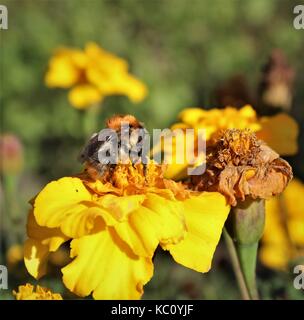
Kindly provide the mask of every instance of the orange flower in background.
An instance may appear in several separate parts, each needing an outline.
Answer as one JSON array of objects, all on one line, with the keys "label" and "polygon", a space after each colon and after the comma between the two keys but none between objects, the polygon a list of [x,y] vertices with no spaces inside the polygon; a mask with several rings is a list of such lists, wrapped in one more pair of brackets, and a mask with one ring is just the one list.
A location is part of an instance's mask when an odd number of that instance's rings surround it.
[{"label": "orange flower in background", "polygon": [[[62,269],[64,285],[70,290],[81,297],[93,294],[94,299],[139,299],[143,293],[143,287],[153,276],[153,264],[152,259],[156,248],[160,245],[164,250],[168,250],[176,262],[199,272],[207,272],[210,268],[215,249],[219,241],[223,226],[230,209],[222,195],[216,192],[206,192],[202,193],[189,191],[182,184],[163,178],[165,167],[152,162],[132,164],[103,165],[102,170],[92,162],[85,161],[86,170],[76,177],[65,177],[50,183],[42,190],[32,202],[33,208],[29,215],[27,227],[28,239],[25,244],[25,264],[30,274],[37,279],[46,273],[49,252],[55,252],[66,241],[71,241],[70,257],[75,259]],[[125,117],[117,117],[108,121],[108,125],[118,129],[117,123],[126,119]],[[137,123],[133,118],[133,123]]]},{"label": "orange flower in background", "polygon": [[132,102],[137,103],[143,100],[147,94],[147,88],[142,82],[129,73],[128,68],[128,63],[123,59],[99,47],[96,43],[91,42],[85,45],[84,50],[65,48],[59,48],[49,62],[49,67],[45,77],[45,82],[48,87],[70,89],[68,96],[71,105],[79,109],[83,109],[100,102],[107,96],[114,95],[126,95]]},{"label": "orange flower in background", "polygon": [[282,270],[286,270],[291,261],[301,257],[304,261],[304,200],[303,202],[304,187],[303,183],[298,179],[294,179],[280,196],[272,198],[266,202],[266,218],[265,229],[262,241],[262,246],[260,252],[260,258],[263,264],[271,268]]},{"label": "orange flower in background", "polygon": [[[251,106],[247,105],[242,108],[238,109],[231,107],[227,107],[224,109],[214,109],[206,110],[199,108],[189,108],[182,111],[179,115],[180,122],[173,125],[170,129],[180,129],[184,130],[188,128],[193,128],[195,132],[199,129],[204,129],[207,145],[211,142],[213,137],[217,135],[219,131],[227,129],[241,129],[239,130],[249,129],[256,134],[257,137],[265,142],[280,155],[293,155],[297,153],[298,149],[297,139],[299,131],[298,125],[296,121],[285,113],[280,113],[275,116],[269,117],[258,117],[254,109]],[[182,179],[186,177],[186,170],[188,166],[187,161],[183,164],[176,164],[178,163],[169,164],[166,174],[166,178]],[[173,145],[173,154],[167,155],[175,159],[175,149]]]}]

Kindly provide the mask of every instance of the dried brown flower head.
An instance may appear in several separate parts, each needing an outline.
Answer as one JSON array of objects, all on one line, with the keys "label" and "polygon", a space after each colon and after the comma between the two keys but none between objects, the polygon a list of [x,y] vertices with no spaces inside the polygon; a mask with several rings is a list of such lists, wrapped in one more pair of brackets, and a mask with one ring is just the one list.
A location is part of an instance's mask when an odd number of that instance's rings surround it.
[{"label": "dried brown flower head", "polygon": [[257,139],[256,135],[248,130],[241,130],[234,129],[222,131],[211,145],[207,149],[206,157],[207,161],[206,170],[204,174],[200,176],[193,176],[190,183],[191,188],[200,191],[218,191],[226,196],[229,204],[236,206],[238,200],[244,201],[246,196],[256,199],[258,198],[265,199],[278,194],[283,191],[292,177],[292,169],[288,163],[262,141]]}]

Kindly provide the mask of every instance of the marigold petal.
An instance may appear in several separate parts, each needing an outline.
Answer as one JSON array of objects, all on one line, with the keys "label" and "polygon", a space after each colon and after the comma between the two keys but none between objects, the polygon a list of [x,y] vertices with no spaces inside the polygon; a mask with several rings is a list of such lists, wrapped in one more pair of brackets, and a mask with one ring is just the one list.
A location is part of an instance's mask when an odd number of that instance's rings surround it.
[{"label": "marigold petal", "polygon": [[65,211],[75,204],[84,205],[92,200],[92,195],[85,187],[79,178],[65,177],[55,181],[51,182],[45,186],[41,192],[39,193],[34,202],[34,214],[38,224],[42,226],[46,226],[51,228],[58,227],[68,213]]},{"label": "marigold petal", "polygon": [[16,300],[62,300],[62,299],[61,295],[57,293],[53,293],[50,289],[42,287],[41,288],[38,284],[36,288],[30,284],[28,283],[25,285],[21,285],[18,287],[18,291],[13,291],[13,295],[15,296]]},{"label": "marigold petal", "polygon": [[304,218],[301,218],[297,219],[290,219],[290,221],[288,221],[288,228],[291,240],[295,245],[296,246],[304,248]]},{"label": "marigold petal", "polygon": [[24,259],[25,265],[29,273],[35,278],[39,278],[45,274],[46,270],[46,265],[49,253],[55,251],[65,242],[69,239],[61,232],[59,228],[52,228],[42,227],[38,225],[36,221],[32,210],[31,210],[28,217],[27,228],[27,232],[29,239],[25,242],[24,249]]},{"label": "marigold petal", "polygon": [[146,86],[146,85],[136,78],[130,75],[127,75],[120,85],[120,87],[121,93],[125,94],[133,103],[138,103],[142,101],[147,96],[148,90]]},{"label": "marigold petal", "polygon": [[48,87],[53,87],[68,88],[72,86],[78,82],[81,75],[81,68],[83,68],[86,62],[86,59],[84,55],[80,50],[76,50],[64,48],[60,48],[56,53],[49,61],[49,67],[47,72],[45,76],[45,82]]},{"label": "marigold petal", "polygon": [[60,228],[64,234],[72,238],[78,238],[88,234],[93,233],[97,231],[104,230],[106,222],[109,222],[109,214],[104,210],[100,208],[96,207],[92,207],[90,208],[86,208],[80,211],[76,211],[67,216],[62,223]]},{"label": "marigold petal", "polygon": [[47,259],[49,254],[49,248],[47,245],[43,245],[39,240],[31,239],[27,239],[24,245],[24,262],[28,272],[35,278],[38,279],[44,275],[46,274],[47,263]]},{"label": "marigold petal", "polygon": [[134,254],[145,257],[152,257],[159,243],[162,239],[162,228],[161,226],[163,221],[159,221],[159,214],[143,206],[137,210],[131,213],[127,222],[119,223],[114,226],[115,230],[120,238],[127,243],[134,253]]},{"label": "marigold petal", "polygon": [[185,109],[181,112],[180,113],[178,117],[182,122],[187,124],[188,125],[195,126],[199,122],[200,118],[206,114],[206,111],[201,108],[189,108]]},{"label": "marigold petal", "polygon": [[45,226],[45,232],[49,232],[50,228],[60,228],[63,233],[68,237],[73,238],[77,238],[104,228],[105,224],[114,224],[115,222],[111,213],[101,207],[97,202],[92,200],[92,196],[79,178],[66,177],[50,183],[42,190],[36,198],[34,204],[34,213],[37,223],[41,226]]},{"label": "marigold petal", "polygon": [[142,205],[154,212],[155,217],[151,214],[150,216],[157,229],[157,232],[159,236],[160,242],[164,247],[168,244],[176,243],[183,239],[186,230],[183,212],[183,202],[175,200],[175,201],[166,199],[158,195],[151,193],[146,194],[146,199]]},{"label": "marigold petal", "polygon": [[[289,184],[285,190],[282,195],[283,196],[286,207],[288,214],[291,218],[299,219],[303,219],[304,221],[304,201],[303,197],[304,191],[304,185],[301,181],[297,179],[293,179]],[[303,231],[303,235],[304,237],[304,233]],[[297,205],[294,204],[296,203]]]},{"label": "marigold petal", "polygon": [[128,64],[126,61],[103,49],[94,43],[88,43],[86,46],[85,51],[89,58],[89,63],[86,69],[86,76],[89,82],[97,87],[103,96],[114,95],[126,95],[131,101],[136,103],[141,101],[147,96],[147,87],[139,80],[132,75],[128,73]]},{"label": "marigold petal", "polygon": [[139,208],[145,198],[145,195],[139,195],[123,196],[121,197],[110,194],[109,194],[102,196],[98,201],[99,204],[110,212],[116,220],[121,221],[125,220],[130,212],[131,212]]},{"label": "marigold petal", "polygon": [[88,180],[83,180],[83,182],[88,188],[92,190],[92,192],[97,194],[100,195],[104,195],[108,193],[114,194],[117,195],[121,195],[121,190],[115,187],[110,183],[103,183],[99,180],[91,181],[93,180],[86,181]]},{"label": "marigold petal", "polygon": [[101,102],[103,98],[103,96],[99,90],[94,86],[89,84],[81,84],[83,85],[78,85],[72,88],[69,93],[68,96],[71,105],[78,109],[84,109],[97,103]]},{"label": "marigold petal", "polygon": [[262,245],[259,256],[263,264],[274,269],[283,270],[287,268],[289,261],[301,255],[301,249],[304,245],[304,202],[302,201],[302,197],[304,190],[304,186],[299,180],[295,179],[290,182],[285,191],[280,196],[274,197],[267,201],[266,204],[265,228],[262,240]]},{"label": "marigold petal", "polygon": [[298,145],[297,140],[299,132],[299,128],[297,122],[292,118],[286,114],[282,113],[272,117],[263,117],[259,120],[262,127],[257,133],[258,138],[263,140],[272,148],[278,153],[284,156],[297,154],[298,150]]},{"label": "marigold petal", "polygon": [[177,181],[181,180],[187,177],[187,169],[189,165],[187,163],[183,164],[179,164],[173,163],[172,164],[168,164],[166,167],[166,170],[164,174],[164,177],[168,179],[173,179]]},{"label": "marigold petal", "polygon": [[285,245],[273,243],[271,243],[263,245],[259,252],[259,257],[264,265],[270,268],[271,268],[284,271],[287,267],[290,257],[290,248],[289,246],[285,244]]},{"label": "marigold petal", "polygon": [[38,224],[33,213],[33,210],[31,210],[28,216],[27,227],[27,233],[28,237],[36,240],[41,242],[42,245],[45,245],[49,247],[49,251],[56,251],[62,243],[68,240],[69,238],[65,235],[63,234],[59,228],[51,228],[43,227],[39,225]]},{"label": "marigold petal", "polygon": [[265,224],[263,238],[263,242],[275,243],[281,245],[285,245],[287,241],[287,234],[285,229],[284,231],[284,225],[281,220],[283,216],[280,215],[281,210],[280,206],[280,202],[279,200],[280,196],[276,196],[278,197],[273,197],[268,200],[266,200],[265,205],[265,213],[266,211],[265,220]]},{"label": "marigold petal", "polygon": [[135,256],[125,244],[117,237],[113,231],[109,228],[108,230],[97,233],[93,235],[89,235],[72,241],[71,246],[71,257],[77,256],[74,261],[62,269],[63,275],[63,280],[68,289],[80,296],[86,296],[93,292],[94,299],[139,299],[143,293],[143,285],[147,283],[151,278],[153,273],[153,265],[150,259]]},{"label": "marigold petal", "polygon": [[230,207],[226,203],[225,197],[218,193],[202,193],[201,195],[193,196],[184,202],[185,208],[184,212],[188,231],[184,239],[180,242],[174,245],[169,245],[165,248],[169,250],[175,261],[187,267],[199,272],[206,272],[210,269],[213,256],[215,250],[220,238],[223,226],[230,210]]},{"label": "marigold petal", "polygon": [[259,252],[259,257],[264,265],[274,269],[283,270],[285,269],[292,254],[292,250],[290,241],[288,238],[287,228],[285,230],[284,223],[281,219],[284,217],[280,213],[282,209],[280,203],[279,197],[278,196],[266,201],[265,212],[266,210],[264,232],[262,240],[262,246]]},{"label": "marigold petal", "polygon": [[110,74],[112,69],[113,74],[125,72],[127,72],[128,66],[128,65],[127,61],[102,48],[95,43],[94,42],[90,42],[86,44],[85,48],[85,52],[86,54],[89,58],[92,64],[92,66],[95,66],[95,69],[100,69],[104,71],[105,71],[107,70]]},{"label": "marigold petal", "polygon": [[168,189],[159,189],[155,188],[154,192],[158,192],[157,194],[151,193],[147,193],[147,198],[138,209],[130,213],[126,222],[114,224],[114,229],[122,240],[125,241],[135,254],[141,256],[152,257],[159,243],[163,244],[164,246],[169,243],[175,243],[179,241],[184,237],[185,227],[183,215],[183,206],[181,201],[176,201],[176,200],[172,191]]}]

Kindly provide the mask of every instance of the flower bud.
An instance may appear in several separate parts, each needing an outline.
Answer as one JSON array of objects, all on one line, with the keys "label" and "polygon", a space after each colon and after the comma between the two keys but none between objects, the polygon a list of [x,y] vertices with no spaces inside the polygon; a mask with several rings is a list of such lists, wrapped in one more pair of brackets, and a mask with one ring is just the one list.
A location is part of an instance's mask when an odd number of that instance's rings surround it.
[{"label": "flower bud", "polygon": [[227,230],[234,241],[241,245],[249,245],[258,242],[262,236],[264,228],[265,218],[265,211],[264,207],[265,203],[265,200],[261,199],[254,200],[248,197],[245,201],[238,203],[236,207],[232,207],[230,214],[226,223]]},{"label": "flower bud", "polygon": [[4,134],[0,136],[0,159],[1,163],[0,172],[6,174],[15,174],[19,173],[22,169],[23,165],[23,147],[20,141],[17,136],[10,134]]}]

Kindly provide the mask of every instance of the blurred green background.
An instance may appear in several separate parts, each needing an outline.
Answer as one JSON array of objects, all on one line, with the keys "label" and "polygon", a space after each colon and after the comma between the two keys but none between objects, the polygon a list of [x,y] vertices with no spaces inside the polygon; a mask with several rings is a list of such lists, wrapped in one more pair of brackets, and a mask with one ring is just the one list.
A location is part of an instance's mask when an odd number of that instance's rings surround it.
[{"label": "blurred green background", "polygon": [[[0,93],[2,104],[1,131],[16,134],[24,145],[25,160],[15,200],[19,207],[19,215],[14,225],[19,233],[19,242],[24,236],[24,227],[27,210],[27,201],[37,193],[48,181],[77,172],[81,169],[76,159],[78,152],[87,138],[83,133],[82,112],[70,107],[65,90],[52,90],[45,87],[43,80],[48,61],[55,48],[62,45],[82,48],[87,41],[94,41],[106,49],[128,60],[131,71],[149,87],[149,95],[140,105],[134,105],[125,97],[107,97],[102,106],[102,112],[98,121],[101,129],[106,118],[115,113],[132,113],[147,124],[148,129],[167,127],[175,121],[179,111],[186,107],[197,106],[209,108],[214,106],[213,91],[228,78],[237,73],[244,74],[254,94],[261,75],[261,68],[274,48],[283,49],[290,63],[295,69],[297,74],[292,112],[303,128],[304,124],[303,105],[304,64],[303,60],[304,44],[304,30],[295,30],[293,26],[293,8],[299,1],[275,0],[169,0],[165,1],[115,0],[111,1],[81,0],[18,0],[2,1],[9,11],[9,29],[1,32],[1,51],[0,55],[1,75]],[[225,299],[239,298],[238,290],[224,248],[221,244],[217,252],[212,272],[202,276],[171,263],[169,257],[160,253],[156,257],[156,275],[146,289],[145,298],[184,298]],[[295,290],[292,285],[292,275],[280,274],[260,267],[260,286],[263,298],[303,298],[303,292]],[[21,264],[10,272],[10,288],[14,288],[28,279]],[[298,156],[291,159],[297,175],[304,178],[303,147]],[[60,283],[51,276],[44,281],[51,288],[62,290]],[[2,238],[2,256],[7,245]],[[9,293],[0,293],[5,298],[9,298]],[[304,142],[303,131],[299,141]]]}]

